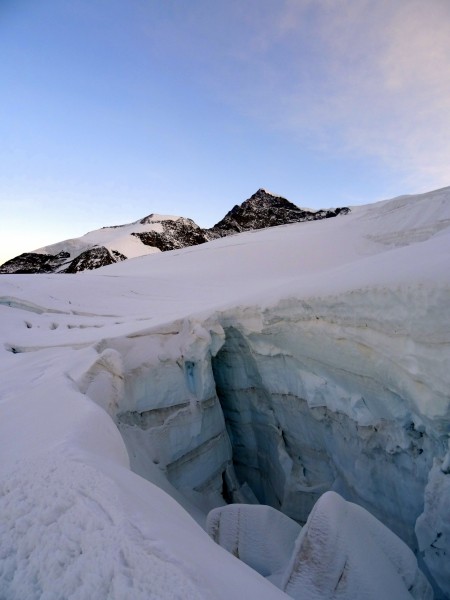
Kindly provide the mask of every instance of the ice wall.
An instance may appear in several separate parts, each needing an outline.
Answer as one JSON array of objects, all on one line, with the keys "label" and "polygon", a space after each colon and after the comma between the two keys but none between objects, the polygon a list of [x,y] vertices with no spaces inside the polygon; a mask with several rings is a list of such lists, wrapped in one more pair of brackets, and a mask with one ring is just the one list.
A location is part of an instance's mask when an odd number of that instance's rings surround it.
[{"label": "ice wall", "polygon": [[433,461],[443,462],[447,449],[449,410],[447,378],[449,326],[448,291],[421,288],[371,289],[352,292],[340,298],[313,299],[309,302],[287,301],[261,312],[259,325],[228,314],[221,316],[226,336],[225,343],[213,359],[213,371],[233,450],[233,462],[240,485],[246,481],[260,501],[279,509],[301,523],[305,522],[314,504],[324,491],[333,490],[368,510],[417,551],[418,545],[414,530],[416,521],[423,512],[418,528],[420,551],[428,568],[446,594],[450,594],[445,562],[450,545],[444,507],[448,500],[450,485],[447,470],[433,466]]},{"label": "ice wall", "polygon": [[[119,352],[123,363],[123,397],[118,403],[117,420],[128,449],[133,470],[154,481],[155,467],[175,488],[204,511],[227,502],[264,502],[303,524],[319,497],[329,489],[364,507],[422,555],[435,580],[450,595],[446,578],[442,576],[444,553],[450,550],[448,530],[439,526],[448,493],[448,475],[441,470],[439,492],[443,499],[437,508],[430,499],[430,486],[437,487],[436,477],[428,482],[434,461],[445,461],[449,419],[447,379],[449,318],[445,309],[449,299],[447,290],[405,287],[397,289],[365,289],[334,297],[282,301],[275,306],[227,310],[205,318],[185,320],[132,337],[104,341],[103,353]],[[415,532],[416,519],[424,512],[421,523],[418,544]],[[440,556],[434,551],[438,535]]]},{"label": "ice wall", "polygon": [[223,414],[216,392],[211,363],[211,357],[223,343],[223,330],[215,323],[203,325],[196,321],[182,320],[160,330],[130,338],[107,341],[122,355],[124,363],[124,394],[116,416],[119,428],[128,448],[132,469],[153,481],[156,469],[164,473],[171,484],[188,498],[193,499],[206,510],[224,502],[222,494],[223,482],[229,470],[232,475],[232,449],[225,427]]}]

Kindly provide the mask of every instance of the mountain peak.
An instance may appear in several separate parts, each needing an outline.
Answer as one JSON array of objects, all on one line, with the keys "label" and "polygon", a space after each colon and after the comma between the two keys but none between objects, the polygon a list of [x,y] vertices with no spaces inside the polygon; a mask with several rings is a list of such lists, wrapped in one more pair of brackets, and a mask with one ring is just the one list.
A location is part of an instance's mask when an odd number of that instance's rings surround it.
[{"label": "mountain peak", "polygon": [[269,196],[276,197],[282,197],[277,194],[276,194],[265,188],[259,188],[251,197]]},{"label": "mountain peak", "polygon": [[240,205],[235,205],[220,222],[210,229],[202,229],[190,218],[152,213],[135,222],[124,225],[111,226],[90,232],[82,237],[63,241],[16,257],[0,266],[0,273],[38,273],[61,272],[72,273],[89,269],[95,269],[104,265],[159,251],[167,251],[205,243],[213,239],[240,232],[299,222],[316,220],[335,216],[340,213],[345,214],[350,209],[323,210],[315,212],[300,208],[288,200],[263,188],[259,188],[254,194]]},{"label": "mountain peak", "polygon": [[152,213],[139,220],[139,223],[144,225],[154,223],[161,223],[164,221],[172,221],[174,222],[184,218],[183,217],[171,215],[165,215],[154,213]]},{"label": "mountain peak", "polygon": [[294,204],[283,197],[275,194],[263,188],[260,188],[248,199],[241,204],[241,208],[246,208],[252,205],[257,209],[263,206],[270,208],[284,208],[292,210],[302,210]]},{"label": "mountain peak", "polygon": [[266,200],[282,198],[284,199],[283,197],[268,190],[264,188],[260,188],[246,201],[253,200]]},{"label": "mountain peak", "polygon": [[340,213],[345,214],[349,209],[322,210],[316,211],[300,208],[282,196],[276,195],[263,188],[259,188],[254,194],[240,205],[235,205],[222,220],[209,230],[211,238],[224,236],[234,233],[299,222],[317,220],[336,216]]}]

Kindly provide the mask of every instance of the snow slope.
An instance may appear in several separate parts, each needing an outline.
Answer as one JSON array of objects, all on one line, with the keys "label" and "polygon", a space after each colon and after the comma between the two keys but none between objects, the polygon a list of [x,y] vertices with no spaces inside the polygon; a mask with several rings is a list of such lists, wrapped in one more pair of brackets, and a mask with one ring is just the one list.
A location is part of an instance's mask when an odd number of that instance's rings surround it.
[{"label": "snow slope", "polygon": [[[157,482],[202,523],[209,509],[223,505],[223,495],[237,502],[260,501],[304,523],[322,492],[333,490],[370,511],[424,559],[439,598],[450,594],[445,556],[450,552],[450,537],[444,514],[450,500],[448,465],[450,324],[450,188],[356,208],[347,216],[239,234],[190,248],[146,256],[78,275],[3,275],[0,279],[0,386],[1,418],[0,579],[3,595],[9,598],[67,597],[244,598],[286,597],[280,590],[212,542],[184,510],[150,482]],[[392,587],[380,580],[380,598],[396,598]]]},{"label": "snow slope", "polygon": [[163,233],[162,221],[175,221],[182,217],[153,214],[144,219],[132,223],[115,227],[107,227],[90,232],[79,238],[70,239],[38,249],[34,252],[46,254],[57,254],[63,251],[69,252],[74,255],[79,253],[94,246],[103,246],[109,249],[114,249],[131,258],[149,253],[157,252],[157,249],[143,246],[139,239],[130,235],[133,233],[143,233],[149,231],[155,231],[159,233]]}]

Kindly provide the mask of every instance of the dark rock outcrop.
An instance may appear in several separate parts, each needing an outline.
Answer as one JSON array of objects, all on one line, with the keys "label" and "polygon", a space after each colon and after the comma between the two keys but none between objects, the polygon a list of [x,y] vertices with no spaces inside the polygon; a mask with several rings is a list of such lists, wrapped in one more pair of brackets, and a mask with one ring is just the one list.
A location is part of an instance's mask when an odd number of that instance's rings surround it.
[{"label": "dark rock outcrop", "polygon": [[64,272],[67,273],[76,273],[85,270],[92,270],[124,260],[126,260],[127,257],[117,251],[110,252],[108,249],[102,246],[97,246],[83,252],[75,258]]},{"label": "dark rock outcrop", "polygon": [[[155,247],[164,252],[172,250],[200,244],[207,242],[208,238],[203,230],[190,219],[181,218],[177,220],[169,220],[161,221],[163,232],[152,231],[139,233],[130,234],[139,238],[143,244]],[[141,224],[147,224],[149,216],[140,221]]]},{"label": "dark rock outcrop", "polygon": [[55,255],[49,254],[43,254],[32,252],[27,252],[9,260],[0,266],[0,274],[9,274],[52,273],[59,267],[64,264],[71,255],[67,252],[61,252]]},{"label": "dark rock outcrop", "polygon": [[236,205],[227,215],[212,228],[207,230],[210,238],[221,237],[240,232],[306,221],[310,221],[333,217],[339,214],[347,214],[350,209],[346,208],[312,211],[300,208],[283,197],[274,195],[263,189],[260,189],[241,205]]}]

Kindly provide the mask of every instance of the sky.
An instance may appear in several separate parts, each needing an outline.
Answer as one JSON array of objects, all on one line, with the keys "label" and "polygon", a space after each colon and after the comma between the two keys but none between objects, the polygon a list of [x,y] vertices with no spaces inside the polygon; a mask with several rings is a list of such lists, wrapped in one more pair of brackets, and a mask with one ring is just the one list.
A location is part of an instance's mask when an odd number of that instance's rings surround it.
[{"label": "sky", "polygon": [[191,217],[201,226],[211,226],[262,186],[304,207],[319,208],[364,204],[403,194],[418,193],[450,185],[450,4],[449,0],[59,0],[0,0],[0,263],[16,255],[105,226],[128,223],[154,212]]}]

